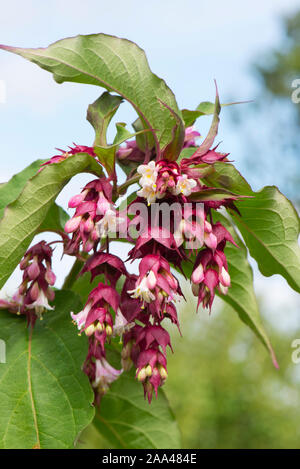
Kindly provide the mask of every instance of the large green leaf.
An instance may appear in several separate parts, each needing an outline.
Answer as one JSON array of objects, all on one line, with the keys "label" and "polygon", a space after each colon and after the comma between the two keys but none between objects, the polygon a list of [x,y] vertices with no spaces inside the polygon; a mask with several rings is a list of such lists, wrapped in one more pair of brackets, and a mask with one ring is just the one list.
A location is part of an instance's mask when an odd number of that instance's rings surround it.
[{"label": "large green leaf", "polygon": [[95,138],[94,145],[107,146],[107,140],[106,135],[108,126],[119,107],[122,102],[122,98],[119,96],[115,96],[105,91],[97,100],[88,107],[87,115],[87,119],[93,127],[95,131]]},{"label": "large green leaf", "polygon": [[55,203],[53,203],[47,213],[46,217],[43,222],[40,226],[38,231],[43,232],[47,231],[59,233],[64,231],[64,227],[69,218],[69,216],[66,211]]},{"label": "large green leaf", "polygon": [[232,306],[237,312],[241,320],[251,328],[269,351],[272,359],[275,366],[277,366],[276,358],[272,346],[263,326],[253,285],[253,272],[248,260],[248,250],[240,237],[227,219],[218,213],[215,218],[222,222],[222,223],[232,235],[239,248],[237,248],[230,243],[226,243],[225,252],[228,263],[228,267],[231,278],[231,286],[228,290],[227,295],[220,294],[223,300]]},{"label": "large green leaf", "polygon": [[[231,279],[231,286],[228,290],[227,295],[219,294],[222,299],[233,307],[238,314],[241,320],[250,327],[269,351],[274,364],[277,365],[276,358],[269,339],[265,331],[261,320],[253,285],[253,272],[248,260],[248,253],[246,247],[243,242],[227,219],[219,213],[214,213],[214,220],[219,221],[224,225],[231,234],[239,247],[238,248],[230,243],[226,243],[225,252],[228,263],[228,268]],[[193,266],[191,262],[183,263],[183,268],[186,276],[190,278]]]},{"label": "large green leaf", "polygon": [[166,397],[163,391],[159,389],[158,399],[153,399],[150,406],[144,399],[142,385],[136,381],[133,373],[123,373],[119,379],[112,385],[110,390],[103,398],[101,402],[100,412],[97,412],[94,420],[94,424],[97,429],[107,440],[110,448],[127,449],[157,449],[180,448],[180,433],[174,416],[170,408]]},{"label": "large green leaf", "polygon": [[[5,46],[1,46],[1,48],[19,55],[35,63],[41,67],[53,73],[55,80],[59,83],[67,81],[97,85],[116,93],[128,101],[134,107],[142,121],[145,128],[154,129],[156,142],[162,150],[179,134],[183,135],[182,130],[184,125],[182,119],[174,137],[173,130],[177,124],[171,112],[160,104],[160,100],[170,107],[177,115],[181,115],[172,91],[167,87],[166,83],[151,72],[144,51],[131,41],[103,34],[93,34],[95,35],[79,36],[58,41],[46,48],[32,49],[27,49]],[[183,142],[181,141],[176,150],[178,155]]]},{"label": "large green leaf", "polygon": [[244,238],[251,255],[255,258],[263,275],[268,276],[279,274],[285,278],[293,289],[300,292],[300,252],[298,241],[300,227],[298,214],[290,201],[274,186],[268,186],[257,192],[252,191],[251,187],[232,164],[226,163],[214,163],[215,172],[206,177],[207,184],[233,191],[237,194],[244,194],[252,196],[236,203],[241,215],[240,217],[236,212],[231,211],[232,216]]},{"label": "large green leaf", "polygon": [[298,240],[300,228],[298,214],[290,201],[274,186],[268,186],[256,193],[254,198],[248,198],[236,204],[242,216],[234,212],[231,213],[244,239],[252,257],[257,261],[259,268],[263,275],[268,276],[275,274],[281,274],[295,291],[300,292],[300,249],[298,244]]},{"label": "large green leaf", "polygon": [[138,135],[146,133],[148,129],[142,129],[141,131],[134,133],[129,132],[126,128],[126,123],[116,123],[117,132],[114,139],[113,144],[106,146],[95,145],[94,150],[98,158],[101,163],[106,169],[109,176],[115,176],[115,160],[116,152],[121,143]]},{"label": "large green leaf", "polygon": [[81,307],[80,301],[74,293],[61,291],[56,293],[55,310],[44,314],[44,321],[37,321],[33,331],[27,328],[25,319],[4,311],[0,314],[1,337],[6,343],[6,364],[0,364],[0,448],[69,448],[73,446],[79,434],[93,420],[94,410],[92,406],[93,394],[87,378],[81,370],[82,365],[87,349],[87,339],[78,336],[70,320],[70,310],[78,311]]},{"label": "large green leaf", "polygon": [[0,189],[0,219],[3,216],[5,207],[10,203],[16,199],[21,192],[27,182],[32,176],[36,174],[40,167],[40,165],[46,160],[36,160],[31,164],[23,170],[12,177],[7,183],[1,184]]},{"label": "large green leaf", "polygon": [[58,163],[45,166],[43,170],[28,180],[19,196],[6,208],[4,216],[0,222],[0,288],[1,288],[19,262],[34,236],[41,226],[46,217],[49,210],[55,199],[64,186],[74,175],[80,172],[90,172],[94,174],[101,174],[101,167],[90,155],[83,153],[78,153]]},{"label": "large green leaf", "polygon": [[208,186],[222,188],[231,191],[237,194],[243,195],[254,196],[255,192],[252,191],[251,187],[235,167],[233,164],[226,162],[217,162],[212,165],[212,172],[204,178]]}]

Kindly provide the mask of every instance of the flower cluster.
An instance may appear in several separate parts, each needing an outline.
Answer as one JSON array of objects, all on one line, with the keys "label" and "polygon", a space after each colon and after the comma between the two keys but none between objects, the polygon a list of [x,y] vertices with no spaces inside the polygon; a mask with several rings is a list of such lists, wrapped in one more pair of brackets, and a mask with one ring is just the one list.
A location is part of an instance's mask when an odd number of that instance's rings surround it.
[{"label": "flower cluster", "polygon": [[92,281],[98,275],[104,276],[104,283],[100,282],[90,293],[84,309],[77,314],[71,313],[71,316],[81,334],[83,332],[89,337],[89,347],[87,356],[84,365],[84,371],[88,376],[96,394],[96,402],[107,391],[108,387],[122,372],[122,370],[116,370],[107,362],[105,344],[110,342],[111,338],[117,335],[121,336],[130,326],[128,322],[124,317],[120,308],[120,297],[116,290],[116,283],[121,275],[127,275],[126,269],[122,261],[116,256],[102,252],[97,252],[87,260],[81,273],[90,272]]},{"label": "flower cluster", "polygon": [[153,161],[146,165],[140,165],[137,169],[137,171],[141,176],[139,183],[142,188],[136,193],[141,197],[146,198],[149,205],[159,199],[161,199],[165,197],[167,191],[173,195],[183,194],[185,196],[189,196],[197,185],[197,182],[193,179],[189,179],[186,174],[182,174],[177,163],[173,162],[169,162],[165,160],[162,160],[156,163]]},{"label": "flower cluster", "polygon": [[112,200],[112,186],[106,178],[103,177],[89,182],[84,188],[81,193],[72,197],[69,202],[69,208],[76,208],[75,213],[71,219],[69,219],[65,226],[65,233],[72,234],[72,238],[67,240],[65,244],[65,253],[70,254],[78,254],[81,245],[84,252],[88,253],[93,249],[95,252],[100,239],[107,237],[110,232],[116,232],[122,219],[118,215],[114,207]]},{"label": "flower cluster", "polygon": [[80,153],[87,153],[91,156],[96,157],[96,155],[92,147],[85,146],[81,145],[78,145],[74,143],[74,147],[69,147],[69,150],[65,151],[57,148],[57,150],[62,153],[58,155],[55,155],[49,159],[49,160],[42,164],[40,170],[39,168],[39,172],[46,166],[51,164],[55,164],[60,162],[66,159],[70,156]]},{"label": "flower cluster", "polygon": [[134,321],[134,327],[124,335],[124,345],[122,353],[122,360],[123,368],[127,370],[134,364],[136,371],[136,378],[144,385],[144,392],[148,397],[149,402],[151,402],[153,390],[157,396],[158,387],[164,384],[167,376],[166,346],[171,347],[169,333],[162,327],[161,323],[166,317],[179,326],[176,309],[174,304],[182,295],[178,282],[171,272],[169,264],[160,254],[148,254],[140,262],[138,276],[128,276],[124,284],[121,297],[121,304],[127,321]]},{"label": "flower cluster", "polygon": [[22,282],[17,291],[10,301],[0,300],[0,307],[5,308],[14,313],[27,315],[28,324],[34,325],[38,316],[42,320],[42,314],[46,308],[48,310],[54,310],[47,301],[53,301],[55,295],[52,287],[55,283],[56,277],[52,269],[52,258],[53,250],[44,240],[28,249],[20,263],[20,267],[23,272],[23,277]]},{"label": "flower cluster", "polygon": [[[216,290],[225,295],[231,283],[224,249],[227,242],[235,244],[229,232],[220,222],[214,222],[213,211],[228,205],[234,208],[233,202],[237,197],[210,197],[215,189],[204,184],[205,176],[216,161],[226,161],[227,154],[200,146],[190,158],[184,158],[178,163],[156,155],[154,149],[143,152],[134,140],[117,152],[117,160],[133,162],[134,180],[139,177],[140,188],[130,207],[139,204],[140,210],[134,217],[121,216],[114,203],[118,187],[108,178],[102,176],[86,184],[82,191],[70,199],[68,206],[76,211],[66,224],[63,236],[64,253],[75,256],[84,263],[80,274],[89,273],[92,281],[99,276],[98,284],[90,293],[82,311],[70,314],[80,334],[88,336],[88,352],[83,367],[94,389],[96,404],[120,374],[134,366],[137,380],[142,383],[145,397],[151,402],[154,392],[157,397],[158,389],[167,380],[167,349],[172,350],[169,334],[163,326],[163,321],[168,320],[180,329],[176,306],[183,296],[178,280],[172,273],[171,265],[185,274],[185,266],[193,264],[191,277],[192,291],[198,298],[198,304],[211,309]],[[32,325],[45,308],[52,309],[47,300],[53,300],[54,294],[50,287],[56,282],[51,267],[52,249],[44,241],[27,251],[20,265],[23,272],[23,281],[17,293],[9,303],[9,310],[27,314]],[[129,274],[122,260],[109,252],[109,241],[116,235],[125,237],[133,246],[129,253],[128,261],[139,261],[138,275]],[[108,346],[117,336],[122,344],[121,369],[115,368],[109,363]],[[96,158],[93,148],[76,146],[67,153],[53,157],[47,164],[60,162],[71,154],[86,152]],[[186,129],[183,148],[194,148],[199,134],[192,126]],[[166,216],[159,210],[164,205],[168,207],[169,223],[165,224]],[[137,229],[137,239],[132,237],[132,227]],[[8,302],[1,301],[0,306],[8,308]],[[153,209],[156,205],[160,208],[153,217]],[[121,277],[124,285],[119,289]]]}]

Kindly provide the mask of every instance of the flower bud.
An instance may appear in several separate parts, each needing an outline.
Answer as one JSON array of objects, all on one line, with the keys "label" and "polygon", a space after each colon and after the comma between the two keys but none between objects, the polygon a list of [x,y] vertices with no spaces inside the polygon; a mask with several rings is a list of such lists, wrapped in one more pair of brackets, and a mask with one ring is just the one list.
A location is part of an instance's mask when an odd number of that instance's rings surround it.
[{"label": "flower bud", "polygon": [[40,292],[40,290],[39,286],[37,282],[35,282],[32,286],[30,290],[30,294],[32,301],[36,301],[39,296]]},{"label": "flower bud", "polygon": [[145,380],[147,377],[146,369],[144,368],[143,368],[138,372],[137,377],[138,381],[145,381]]},{"label": "flower bud", "polygon": [[197,267],[193,272],[191,277],[191,281],[195,284],[199,284],[204,280],[204,276],[203,267],[201,263],[197,266]]},{"label": "flower bud", "polygon": [[56,276],[53,271],[49,268],[46,270],[45,279],[48,283],[50,285],[54,285],[56,280]]},{"label": "flower bud", "polygon": [[94,224],[91,217],[89,217],[85,222],[83,226],[85,232],[91,233],[94,228]]},{"label": "flower bud", "polygon": [[29,264],[30,256],[28,255],[22,259],[19,265],[21,270],[24,270]]},{"label": "flower bud", "polygon": [[65,225],[65,232],[67,233],[71,233],[77,230],[80,224],[82,218],[80,217],[82,216],[76,216],[78,217],[73,217],[68,220]]},{"label": "flower bud", "polygon": [[76,195],[70,198],[68,205],[69,208],[76,208],[85,198],[88,192],[88,190],[85,190],[79,194]]},{"label": "flower bud", "polygon": [[40,273],[40,269],[37,261],[35,259],[29,266],[26,271],[30,280],[34,280],[38,277]]},{"label": "flower bud", "polygon": [[155,288],[157,281],[156,277],[153,271],[151,270],[148,275],[146,279],[146,284],[149,289],[152,290]]},{"label": "flower bud", "polygon": [[167,371],[162,365],[159,369],[159,371],[160,375],[163,380],[167,379],[168,375]]},{"label": "flower bud", "polygon": [[221,272],[219,276],[221,284],[225,287],[229,287],[230,285],[230,276],[226,269],[223,266]]},{"label": "flower bud", "polygon": [[95,330],[95,326],[92,324],[85,329],[85,334],[89,337],[94,334]]},{"label": "flower bud", "polygon": [[105,327],[102,323],[98,322],[96,326],[96,330],[101,333],[102,332],[104,331]]}]

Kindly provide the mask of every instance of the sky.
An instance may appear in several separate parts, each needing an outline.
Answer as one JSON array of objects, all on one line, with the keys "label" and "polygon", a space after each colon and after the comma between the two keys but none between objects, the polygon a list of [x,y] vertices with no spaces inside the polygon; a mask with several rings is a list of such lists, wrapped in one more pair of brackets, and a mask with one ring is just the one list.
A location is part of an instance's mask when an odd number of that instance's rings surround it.
[{"label": "sky", "polygon": [[[23,2],[12,0],[5,2],[1,0],[0,43],[23,47],[43,47],[63,37],[101,32],[131,39],[145,50],[152,70],[166,81],[175,94],[180,107],[194,109],[201,101],[214,100],[214,89],[213,78],[217,80],[220,96],[222,102],[256,99],[257,85],[251,71],[251,65],[263,51],[268,50],[281,42],[282,36],[281,16],[300,8],[300,0],[207,1],[187,0],[153,0],[149,2],[112,0],[108,2],[102,1],[55,0],[47,1],[34,0]],[[49,73],[17,56],[0,51],[0,123],[1,151],[0,182],[5,181],[36,159],[52,157],[55,147],[64,148],[73,143],[91,145],[93,141],[93,130],[85,119],[87,106],[99,96],[103,90],[93,86],[66,83],[58,85]],[[298,313],[299,305],[298,295],[290,291],[285,281],[277,276],[266,280],[257,274],[256,289],[263,298],[263,311],[274,323],[287,328],[299,325]],[[230,116],[230,107],[222,111],[219,138],[222,143],[222,150],[229,151],[238,168],[243,169],[241,153],[243,147]],[[73,180],[57,199],[66,208],[66,200],[86,182],[88,176],[80,175]],[[130,122],[136,118],[133,110],[126,104],[122,105],[116,120]],[[65,258],[62,263],[56,262],[55,266],[58,271],[58,284],[62,283],[63,273],[72,260]],[[15,274],[4,288],[2,294],[11,293],[19,274]],[[198,124],[198,130],[204,135],[211,121],[206,118]],[[284,324],[280,315],[282,310],[289,311]]]}]

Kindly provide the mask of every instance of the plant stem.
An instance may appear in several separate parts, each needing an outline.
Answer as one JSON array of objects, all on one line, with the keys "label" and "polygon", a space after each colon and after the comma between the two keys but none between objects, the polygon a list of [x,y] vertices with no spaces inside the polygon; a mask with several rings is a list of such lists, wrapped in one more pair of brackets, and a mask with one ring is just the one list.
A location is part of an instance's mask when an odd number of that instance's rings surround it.
[{"label": "plant stem", "polygon": [[71,289],[76,279],[84,264],[82,260],[76,259],[69,273],[66,277],[62,287],[62,289]]},{"label": "plant stem", "polygon": [[138,182],[139,181],[140,175],[136,175],[129,179],[124,183],[118,187],[118,194],[121,195],[127,188],[128,187],[133,184]]}]

